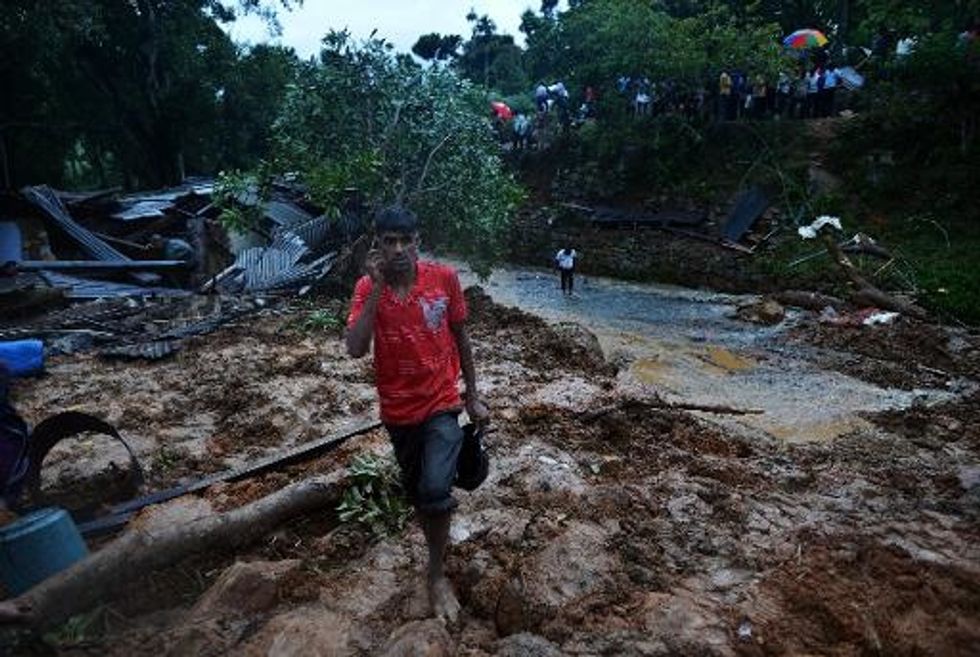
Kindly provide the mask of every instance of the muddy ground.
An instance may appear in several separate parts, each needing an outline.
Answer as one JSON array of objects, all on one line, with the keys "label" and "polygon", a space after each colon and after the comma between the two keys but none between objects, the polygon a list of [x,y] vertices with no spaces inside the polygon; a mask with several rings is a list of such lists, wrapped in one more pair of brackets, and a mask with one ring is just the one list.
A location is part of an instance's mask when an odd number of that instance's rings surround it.
[{"label": "muddy ground", "polygon": [[[460,624],[446,628],[429,620],[419,575],[425,563],[424,539],[415,524],[383,540],[356,526],[339,524],[332,509],[295,521],[242,552],[200,555],[138,581],[124,596],[106,600],[100,612],[62,628],[43,643],[25,640],[18,648],[26,654],[103,655],[535,655],[974,655],[980,642],[980,415],[977,396],[868,415],[861,428],[827,442],[790,442],[737,432],[704,416],[656,407],[655,395],[635,404],[636,390],[603,358],[596,339],[578,326],[550,324],[471,291],[472,329],[480,375],[494,414],[491,479],[474,494],[461,493],[448,568],[465,609]],[[335,331],[303,330],[301,309],[255,316],[190,344],[170,361],[154,364],[115,364],[80,356],[56,358],[45,377],[18,389],[18,403],[33,423],[53,408],[82,407],[112,420],[136,445],[157,488],[341,430],[376,414],[369,363],[347,359]],[[944,340],[911,340],[870,345],[867,332],[834,347],[852,354],[843,366],[872,377],[886,359],[891,382],[917,387],[918,362],[938,371],[953,367],[932,350]],[[303,477],[341,467],[360,451],[386,452],[385,436],[378,430],[317,461],[209,492],[205,499],[218,508],[234,507]],[[76,476],[106,463],[109,446],[92,441],[83,460],[67,450],[52,460],[46,486],[65,490]],[[816,325],[795,335],[801,341],[827,333]]]}]

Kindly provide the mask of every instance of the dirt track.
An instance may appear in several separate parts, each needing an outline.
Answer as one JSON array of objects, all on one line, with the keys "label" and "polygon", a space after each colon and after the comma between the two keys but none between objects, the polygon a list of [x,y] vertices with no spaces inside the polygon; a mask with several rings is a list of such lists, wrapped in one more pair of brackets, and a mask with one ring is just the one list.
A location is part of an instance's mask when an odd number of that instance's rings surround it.
[{"label": "dirt track", "polygon": [[[135,584],[131,595],[114,601],[87,648],[62,642],[62,654],[288,654],[380,654],[394,631],[426,645],[432,654],[487,655],[971,655],[980,643],[980,416],[976,397],[873,414],[831,441],[791,443],[738,430],[691,414],[627,403],[637,389],[603,360],[594,336],[572,326],[559,327],[470,293],[477,361],[497,423],[492,479],[475,494],[461,494],[449,569],[465,608],[461,625],[444,630],[428,621],[418,577],[426,556],[421,532],[416,527],[378,542],[355,528],[336,525],[329,512],[291,524],[244,554],[206,555]],[[48,377],[21,388],[18,401],[33,422],[49,407],[79,404],[105,413],[150,459],[157,485],[320,436],[375,413],[368,364],[347,360],[335,335],[304,335],[289,316],[267,315],[199,340],[171,361],[160,365],[113,365],[74,358],[55,361]],[[329,458],[213,492],[208,499],[220,507],[239,505],[309,472],[333,468],[359,449],[385,449],[380,432]],[[874,370],[884,355],[857,341],[847,366]],[[219,574],[235,560],[264,560],[247,573]],[[936,364],[911,341],[899,358]],[[584,413],[599,406],[612,409],[591,421]]]}]

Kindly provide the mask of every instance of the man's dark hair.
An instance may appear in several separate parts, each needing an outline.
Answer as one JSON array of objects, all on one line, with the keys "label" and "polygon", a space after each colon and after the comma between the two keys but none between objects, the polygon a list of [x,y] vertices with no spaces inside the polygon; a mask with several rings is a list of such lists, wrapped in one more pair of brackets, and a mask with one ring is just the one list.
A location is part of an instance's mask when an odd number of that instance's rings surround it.
[{"label": "man's dark hair", "polygon": [[401,206],[396,205],[384,208],[377,212],[375,216],[375,229],[378,234],[390,232],[409,234],[414,234],[417,230],[417,217],[413,212]]}]

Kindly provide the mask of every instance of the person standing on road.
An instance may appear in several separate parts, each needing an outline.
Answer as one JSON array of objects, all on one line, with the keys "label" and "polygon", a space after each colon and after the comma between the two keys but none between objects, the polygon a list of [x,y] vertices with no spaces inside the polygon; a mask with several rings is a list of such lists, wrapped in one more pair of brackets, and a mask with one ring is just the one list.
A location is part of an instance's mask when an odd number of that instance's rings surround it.
[{"label": "person standing on road", "polygon": [[556,265],[560,273],[561,283],[561,287],[563,294],[571,295],[573,293],[575,260],[578,256],[577,252],[572,248],[563,248],[557,252],[555,259]]},{"label": "person standing on road", "polygon": [[359,279],[354,290],[345,339],[348,353],[356,359],[365,355],[374,343],[374,367],[382,420],[388,430],[407,494],[420,517],[428,548],[427,588],[433,615],[454,623],[461,608],[443,571],[452,511],[458,504],[451,494],[464,435],[457,418],[464,405],[457,385],[461,370],[465,386],[465,409],[472,422],[483,426],[490,416],[478,393],[472,352],[465,324],[467,310],[457,273],[450,267],[418,259],[417,217],[406,208],[392,207],[377,213],[375,225],[379,248],[368,253],[367,274]]}]

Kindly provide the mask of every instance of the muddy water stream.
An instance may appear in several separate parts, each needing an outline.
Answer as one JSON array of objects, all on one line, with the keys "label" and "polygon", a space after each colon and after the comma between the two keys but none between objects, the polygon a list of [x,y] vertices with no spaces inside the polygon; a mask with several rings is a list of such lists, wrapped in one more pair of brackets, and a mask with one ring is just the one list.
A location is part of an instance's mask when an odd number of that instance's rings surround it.
[{"label": "muddy water stream", "polygon": [[761,432],[790,441],[823,441],[868,425],[859,412],[906,408],[915,402],[932,403],[949,399],[954,395],[946,390],[933,389],[903,390],[879,387],[818,366],[815,350],[784,340],[785,333],[801,316],[791,311],[783,322],[771,328],[734,319],[736,307],[757,300],[753,297],[729,295],[669,286],[628,283],[596,277],[577,276],[574,296],[562,296],[556,275],[546,271],[514,268],[497,269],[488,280],[481,283],[469,268],[457,262],[463,285],[481,284],[494,300],[557,322],[576,322],[597,335],[606,356],[622,366],[621,383],[640,392],[656,393],[673,402],[720,405],[763,412],[739,417],[714,416],[715,420],[742,432]]}]

